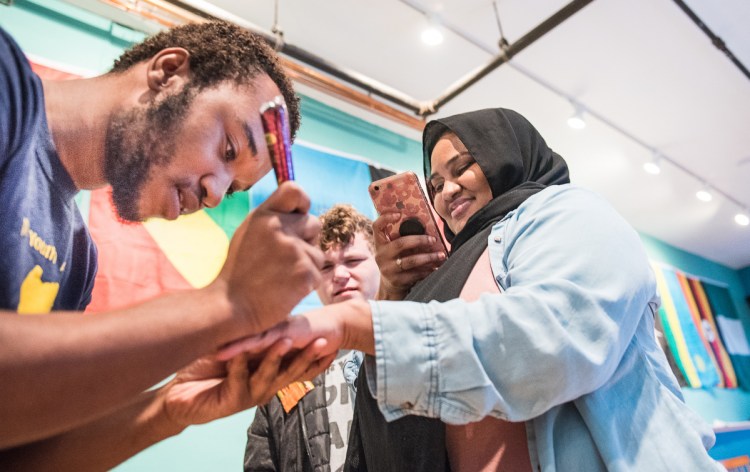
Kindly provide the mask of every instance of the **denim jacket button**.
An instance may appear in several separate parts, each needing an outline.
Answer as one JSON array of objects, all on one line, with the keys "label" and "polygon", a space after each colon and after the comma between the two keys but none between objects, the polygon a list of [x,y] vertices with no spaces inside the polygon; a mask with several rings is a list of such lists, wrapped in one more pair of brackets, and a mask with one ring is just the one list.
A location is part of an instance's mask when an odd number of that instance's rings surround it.
[{"label": "denim jacket button", "polygon": [[501,243],[502,241],[502,237],[500,236],[495,236],[494,238],[494,242],[497,243]]},{"label": "denim jacket button", "polygon": [[410,402],[405,402],[400,406],[404,409],[412,409],[414,405]]}]

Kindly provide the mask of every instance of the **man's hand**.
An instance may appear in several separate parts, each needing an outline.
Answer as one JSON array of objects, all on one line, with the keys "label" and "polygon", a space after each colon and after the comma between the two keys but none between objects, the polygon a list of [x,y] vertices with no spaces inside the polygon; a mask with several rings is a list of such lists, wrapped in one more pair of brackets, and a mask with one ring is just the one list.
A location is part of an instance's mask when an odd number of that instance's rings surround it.
[{"label": "man's hand", "polygon": [[162,407],[169,422],[180,430],[192,424],[201,424],[239,412],[256,405],[266,403],[279,389],[301,378],[306,371],[324,370],[335,357],[323,354],[329,351],[326,340],[316,339],[294,354],[290,354],[293,348],[291,339],[280,338],[261,356],[246,352],[241,352],[227,361],[219,361],[213,355],[200,358],[176,374],[175,378],[161,389]]},{"label": "man's hand", "polygon": [[299,301],[315,289],[321,278],[319,270],[325,258],[316,243],[320,225],[318,219],[308,214],[310,203],[309,197],[293,182],[285,182],[264,202],[255,209],[239,227],[232,238],[226,262],[214,284],[225,284],[225,289],[234,314],[243,319],[238,331],[232,331],[241,335],[259,333],[283,320]]},{"label": "man's hand", "polygon": [[385,213],[373,222],[373,228],[375,248],[375,258],[381,273],[380,287],[377,298],[383,300],[402,300],[408,293],[412,286],[429,275],[445,261],[445,254],[438,252],[433,252],[432,247],[434,240],[433,236],[421,235],[400,236],[394,227],[394,223],[399,221],[399,213]]}]

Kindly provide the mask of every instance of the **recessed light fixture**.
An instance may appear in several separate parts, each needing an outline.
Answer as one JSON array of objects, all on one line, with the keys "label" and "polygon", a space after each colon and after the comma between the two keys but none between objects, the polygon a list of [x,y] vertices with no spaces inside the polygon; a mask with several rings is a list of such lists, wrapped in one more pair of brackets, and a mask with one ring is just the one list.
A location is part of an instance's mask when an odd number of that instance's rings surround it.
[{"label": "recessed light fixture", "polygon": [[712,193],[711,193],[709,188],[708,185],[704,185],[704,187],[697,191],[696,194],[696,198],[701,201],[706,203],[712,201],[713,197]]},{"label": "recessed light fixture", "polygon": [[750,219],[747,214],[747,211],[741,211],[735,215],[734,219],[737,224],[741,226],[748,226],[750,223]]},{"label": "recessed light fixture", "polygon": [[574,129],[578,130],[586,128],[586,123],[583,117],[583,110],[581,106],[573,103],[575,109],[572,115],[568,118],[567,122],[568,126]]},{"label": "recessed light fixture", "polygon": [[652,175],[656,175],[660,174],[661,170],[660,164],[661,162],[661,157],[658,153],[654,153],[652,160],[644,164],[643,169],[648,173]]},{"label": "recessed light fixture", "polygon": [[422,41],[429,46],[436,46],[442,43],[444,39],[443,34],[439,27],[434,22],[430,22],[426,29],[424,29],[421,35]]}]

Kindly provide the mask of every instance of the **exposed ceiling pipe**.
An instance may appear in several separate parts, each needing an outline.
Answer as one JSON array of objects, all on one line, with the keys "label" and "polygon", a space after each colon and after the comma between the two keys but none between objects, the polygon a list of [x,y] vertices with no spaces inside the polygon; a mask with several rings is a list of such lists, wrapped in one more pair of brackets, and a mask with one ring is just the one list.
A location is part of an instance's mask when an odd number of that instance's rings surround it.
[{"label": "exposed ceiling pipe", "polygon": [[293,61],[282,56],[281,61],[283,66],[292,79],[296,82],[323,92],[328,95],[341,99],[396,122],[421,132],[425,125],[425,120],[415,114],[398,109],[384,101],[373,98],[338,80],[329,77],[296,61]]},{"label": "exposed ceiling pipe", "polygon": [[745,66],[732,52],[726,45],[724,41],[719,37],[688,7],[686,3],[681,0],[673,0],[709,38],[714,46],[726,55],[745,76],[750,79],[750,72]]},{"label": "exposed ceiling pipe", "polygon": [[[422,118],[417,122],[412,122],[399,114],[404,115],[398,109],[388,112],[370,103],[364,104],[365,108],[378,109],[379,113],[398,117],[397,121],[419,129],[427,116],[436,113],[438,109],[524,49],[585,6],[593,0],[574,0],[568,4],[514,43],[502,48],[500,52],[487,63],[461,78],[436,99],[421,102],[402,92],[354,71],[335,65],[314,54],[284,41],[282,31],[269,32],[237,16],[216,7],[206,0],[146,0],[151,5],[171,10],[175,7],[205,20],[218,19],[229,21],[239,25],[261,36],[278,51],[288,57],[363,90],[368,96],[373,95],[412,112]],[[415,0],[401,0],[406,4],[426,15],[432,14]],[[358,103],[362,102],[362,94],[348,94],[348,99]],[[322,85],[328,90],[340,92],[341,88],[327,83]],[[117,0],[99,0],[105,3],[117,3]]]},{"label": "exposed ceiling pipe", "polygon": [[369,78],[359,73],[333,64],[307,51],[293,45],[286,43],[282,47],[280,52],[303,63],[360,88],[371,94],[376,95],[389,101],[412,111],[418,114],[422,106],[419,101],[393,88]]},{"label": "exposed ceiling pipe", "polygon": [[291,58],[311,67],[357,87],[370,94],[378,96],[388,101],[418,114],[421,107],[420,102],[406,94],[354,71],[336,65],[320,57],[294,45],[283,41],[282,36],[265,30],[245,20],[214,7],[204,0],[167,0],[168,2],[194,12],[200,12],[206,19],[220,19],[233,22],[261,36],[278,51]]},{"label": "exposed ceiling pipe", "polygon": [[[507,62],[514,56],[545,34],[550,31],[594,0],[574,0],[557,12],[515,42],[504,48],[486,64],[474,70],[457,81],[446,90],[441,96],[430,102],[425,103],[418,114],[425,116],[435,113],[441,107],[501,65]],[[429,12],[416,7],[417,3],[412,0],[401,0],[424,14],[429,14]]]},{"label": "exposed ceiling pipe", "polygon": [[[656,149],[611,120],[605,116],[586,106],[586,114],[598,120],[650,152],[655,153]],[[485,43],[471,34],[455,25],[442,21],[443,26],[450,31],[489,54],[495,54],[499,46]],[[563,91],[516,63],[507,64],[523,75],[551,92],[572,102],[575,101]],[[705,178],[687,168],[676,160],[659,151],[660,157],[675,167],[699,181],[704,181]],[[747,207],[736,198],[725,192],[715,185],[711,185],[712,190],[742,208]],[[423,11],[416,0],[400,0],[422,12]],[[750,165],[750,156],[737,162],[737,166]],[[695,16],[700,27],[703,23],[699,17]],[[691,10],[691,19],[695,15]],[[724,43],[719,37],[718,42]]]},{"label": "exposed ceiling pipe", "polygon": [[[350,101],[417,129],[422,129],[426,117],[437,112],[439,108],[490,73],[588,4],[594,0],[574,0],[511,45],[501,44],[499,53],[484,65],[467,74],[452,85],[436,99],[421,102],[402,92],[354,71],[335,65],[314,54],[284,41],[283,32],[274,23],[274,31],[270,32],[238,16],[217,7],[206,0],[143,0],[151,9],[164,10],[186,22],[219,19],[232,22],[257,34],[285,56],[364,91],[359,92],[342,93],[343,88],[320,74],[311,74],[309,70],[295,68],[299,77],[304,77],[318,88],[341,96]],[[374,103],[372,95],[412,112],[422,119],[410,120],[403,111]],[[416,0],[401,0],[407,5],[428,16],[432,14]],[[121,6],[122,0],[98,0],[102,3]],[[90,6],[91,0],[68,0],[72,2]],[[127,10],[131,13],[144,16],[142,9]],[[477,40],[464,33],[462,37],[475,44]]]},{"label": "exposed ceiling pipe", "polygon": [[[294,59],[382,98],[407,109],[423,117],[436,113],[438,109],[524,49],[594,0],[574,0],[568,4],[521,38],[503,50],[486,64],[474,70],[457,81],[436,99],[421,102],[401,92],[354,71],[337,66],[305,50],[291,44],[285,43],[280,35],[275,35],[236,17],[229,18],[216,12],[209,12],[204,0],[167,0],[171,3],[192,10],[202,11],[205,15],[234,22],[262,36],[280,52]],[[433,13],[413,0],[401,0],[406,4],[426,15]]]}]

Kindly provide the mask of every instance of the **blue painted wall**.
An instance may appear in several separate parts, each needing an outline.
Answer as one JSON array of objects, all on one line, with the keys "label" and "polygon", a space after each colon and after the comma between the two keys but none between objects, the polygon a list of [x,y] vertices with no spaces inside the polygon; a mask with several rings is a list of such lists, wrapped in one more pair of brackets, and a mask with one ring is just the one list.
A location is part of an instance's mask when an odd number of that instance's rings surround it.
[{"label": "blue painted wall", "polygon": [[[0,6],[0,25],[12,34],[27,53],[96,74],[108,70],[114,60],[129,43],[140,41],[144,35],[119,26],[56,0],[16,0],[13,7]],[[189,471],[222,470],[241,470],[246,428],[253,418],[253,409],[206,425],[191,427],[182,434],[150,448],[115,469],[120,472],[176,470]],[[307,97],[303,97],[302,106],[303,119],[299,139],[347,153],[358,155],[389,168],[420,172],[421,148],[419,143],[378,127]],[[750,268],[736,271],[675,248],[647,235],[641,235],[650,257],[656,261],[669,264],[687,273],[713,280],[728,286],[748,332],[750,313],[744,299],[750,292]],[[741,391],[717,391],[685,391],[687,402],[708,420],[736,421],[750,419],[750,393]]]},{"label": "blue painted wall", "polygon": [[746,295],[750,296],[750,266],[739,271],[739,275],[743,285],[744,289]]},{"label": "blue painted wall", "polygon": [[57,0],[14,0],[12,7],[0,5],[0,25],[13,36],[27,54],[52,60],[58,63],[73,66],[76,70],[96,74],[108,70],[115,59],[130,45],[144,38],[144,34],[121,26],[90,13]]}]

